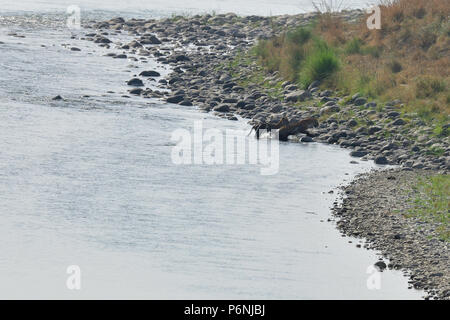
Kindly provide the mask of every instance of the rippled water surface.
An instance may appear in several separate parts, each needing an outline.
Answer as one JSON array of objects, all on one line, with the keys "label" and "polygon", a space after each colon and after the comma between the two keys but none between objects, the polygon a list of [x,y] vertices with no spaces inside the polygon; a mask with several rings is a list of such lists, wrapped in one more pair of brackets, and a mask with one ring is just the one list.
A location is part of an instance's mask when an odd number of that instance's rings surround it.
[{"label": "rippled water surface", "polygon": [[[195,120],[202,120],[205,128],[249,129],[245,121],[230,122],[199,112],[194,108],[170,105],[154,100],[121,97],[126,93],[125,81],[142,69],[157,69],[164,75],[171,72],[153,62],[130,69],[131,61],[107,58],[104,51],[93,44],[71,39],[68,31],[61,27],[54,15],[3,17],[0,32],[0,153],[0,298],[259,298],[312,299],[420,298],[420,292],[408,290],[406,278],[399,272],[389,271],[381,273],[381,290],[369,290],[367,269],[378,259],[376,252],[356,248],[357,239],[342,238],[332,222],[327,221],[335,195],[327,192],[340,184],[351,180],[356,174],[375,168],[371,162],[352,164],[348,151],[320,144],[281,144],[280,149],[280,172],[273,176],[261,176],[259,166],[209,166],[203,165],[177,166],[171,163],[171,131],[181,128],[191,129]],[[82,271],[82,290],[73,292],[66,288],[66,267],[78,264]],[[56,2],[34,2],[33,11],[42,4],[43,11]],[[55,102],[50,99],[59,93],[66,101]],[[82,48],[80,52],[69,51],[70,45]],[[7,35],[13,31],[26,37],[22,38]]]}]

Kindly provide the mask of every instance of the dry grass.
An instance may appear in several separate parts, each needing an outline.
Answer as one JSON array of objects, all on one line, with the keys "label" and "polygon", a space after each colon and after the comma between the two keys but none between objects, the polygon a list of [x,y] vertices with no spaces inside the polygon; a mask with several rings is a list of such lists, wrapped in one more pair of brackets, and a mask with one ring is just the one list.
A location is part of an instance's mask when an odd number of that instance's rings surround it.
[{"label": "dry grass", "polygon": [[[399,99],[405,104],[405,111],[418,113],[427,120],[447,121],[450,113],[450,21],[450,0],[383,0],[381,6],[381,30],[369,30],[366,24],[367,16],[358,23],[350,23],[343,21],[331,8],[323,7],[321,16],[312,27],[312,36],[325,40],[334,51],[338,53],[341,67],[339,71],[330,75],[325,81],[324,85],[333,87],[348,94],[360,92],[380,101]],[[264,66],[269,67],[270,71],[279,70],[288,80],[298,80],[298,75],[308,54],[297,42],[289,41],[289,37],[283,36],[266,42],[266,46],[270,54],[261,60]]]},{"label": "dry grass", "polygon": [[[369,71],[374,73],[376,79],[372,84],[377,87],[385,85],[386,89],[383,93],[384,98],[398,98],[413,106],[409,107],[410,111],[428,106],[442,117],[450,115],[449,73],[450,59],[450,25],[449,21],[450,9],[450,0],[383,0],[381,4],[381,30],[368,30],[363,20],[358,28],[351,28],[354,37],[359,37],[368,45],[380,48],[385,52],[377,59],[367,59],[359,56],[359,63],[367,63],[372,66]],[[381,74],[389,72],[393,75],[389,77]]]}]

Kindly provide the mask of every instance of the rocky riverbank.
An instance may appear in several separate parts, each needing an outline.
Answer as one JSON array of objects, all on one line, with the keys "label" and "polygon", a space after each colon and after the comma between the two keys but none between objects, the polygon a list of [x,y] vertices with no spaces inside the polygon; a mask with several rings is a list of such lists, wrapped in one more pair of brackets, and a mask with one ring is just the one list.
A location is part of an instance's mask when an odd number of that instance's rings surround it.
[{"label": "rocky riverbank", "polygon": [[335,204],[334,213],[338,220],[337,227],[346,235],[368,240],[367,247],[379,250],[390,260],[388,264],[381,262],[377,264],[382,269],[387,268],[407,271],[410,276],[410,288],[423,289],[429,294],[428,298],[445,299],[450,299],[450,250],[448,242],[439,238],[437,230],[440,224],[425,221],[419,218],[405,217],[413,205],[414,195],[413,186],[417,185],[418,177],[427,177],[431,172],[420,170],[406,171],[398,169],[391,169],[364,174],[343,189],[344,197],[342,204]]},{"label": "rocky riverbank", "polygon": [[[402,101],[393,101],[380,105],[358,94],[350,97],[319,87],[320,83],[315,82],[306,90],[299,89],[297,85],[283,80],[276,74],[264,75],[256,62],[242,57],[258,39],[264,39],[298,26],[309,25],[318,14],[310,13],[292,16],[262,17],[255,16],[241,17],[231,14],[213,16],[209,15],[153,20],[126,20],[119,18],[90,25],[95,31],[86,35],[86,39],[93,41],[104,47],[119,50],[108,55],[114,58],[127,58],[141,63],[151,58],[171,67],[173,71],[166,79],[160,78],[158,72],[149,70],[128,80],[129,93],[147,98],[157,98],[172,103],[188,106],[194,105],[206,112],[213,112],[218,116],[233,120],[239,115],[252,123],[263,122],[271,124],[278,123],[282,117],[287,117],[291,123],[307,117],[317,117],[321,125],[316,129],[310,130],[308,135],[294,133],[288,138],[293,141],[310,142],[314,141],[335,144],[353,149],[352,156],[365,160],[374,159],[378,165],[399,164],[406,168],[444,171],[450,168],[449,136],[437,137],[434,133],[434,128],[429,126],[414,114],[402,114],[399,110]],[[107,36],[123,32],[133,35],[134,40],[129,43],[113,43]],[[360,10],[341,13],[345,20],[354,21],[363,15]],[[149,81],[158,82],[158,88],[153,90],[147,87]],[[449,131],[448,123],[442,130]]]},{"label": "rocky riverbank", "polygon": [[[449,286],[449,255],[447,243],[437,240],[431,226],[393,214],[394,210],[406,210],[407,203],[400,191],[414,183],[417,173],[436,172],[446,173],[450,168],[450,152],[448,135],[437,136],[433,127],[427,124],[416,115],[400,112],[401,101],[391,101],[381,105],[359,94],[344,96],[320,86],[319,82],[312,83],[307,90],[300,89],[296,84],[285,81],[276,73],[266,74],[247,51],[260,39],[265,39],[294,27],[308,25],[318,14],[310,13],[292,16],[262,17],[254,16],[240,17],[233,14],[184,17],[156,20],[126,20],[118,18],[103,22],[90,23],[87,27],[93,29],[83,37],[111,50],[110,58],[129,59],[137,63],[144,63],[150,59],[171,67],[172,72],[164,79],[156,70],[148,70],[125,80],[130,95],[138,95],[144,98],[153,98],[185,106],[197,106],[202,110],[230,120],[238,120],[238,116],[248,120],[251,124],[260,123],[276,124],[284,117],[293,122],[309,117],[319,118],[319,127],[309,130],[307,134],[293,133],[287,138],[293,142],[320,142],[334,144],[351,149],[351,155],[362,160],[373,159],[379,165],[396,164],[401,166],[401,170],[377,172],[360,178],[345,189],[346,196],[342,206],[335,207],[335,214],[340,218],[338,226],[346,234],[369,239],[371,247],[381,250],[391,261],[389,267],[411,271],[411,286],[425,289],[432,297],[449,299],[450,295]],[[124,32],[132,36],[133,40],[127,43],[114,43],[108,38]],[[348,21],[354,21],[363,15],[361,10],[340,13]],[[157,83],[156,88],[150,89],[150,83]],[[448,124],[441,129],[449,130]]]}]

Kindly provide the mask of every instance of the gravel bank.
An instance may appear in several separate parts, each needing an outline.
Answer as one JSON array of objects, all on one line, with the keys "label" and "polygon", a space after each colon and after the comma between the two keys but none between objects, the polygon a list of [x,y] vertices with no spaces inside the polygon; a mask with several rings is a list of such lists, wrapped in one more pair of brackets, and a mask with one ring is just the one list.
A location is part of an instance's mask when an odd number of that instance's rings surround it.
[{"label": "gravel bank", "polygon": [[437,225],[422,221],[417,218],[406,218],[401,214],[407,212],[411,208],[412,186],[417,185],[417,177],[430,175],[430,172],[421,170],[407,171],[396,169],[389,169],[362,175],[343,189],[344,197],[341,204],[336,203],[333,211],[338,220],[337,225],[339,230],[348,236],[367,239],[369,248],[380,250],[389,261],[388,268],[399,269],[409,272],[411,288],[423,289],[429,294],[428,298],[443,299],[450,299],[450,252],[449,244],[438,237],[436,230]]}]

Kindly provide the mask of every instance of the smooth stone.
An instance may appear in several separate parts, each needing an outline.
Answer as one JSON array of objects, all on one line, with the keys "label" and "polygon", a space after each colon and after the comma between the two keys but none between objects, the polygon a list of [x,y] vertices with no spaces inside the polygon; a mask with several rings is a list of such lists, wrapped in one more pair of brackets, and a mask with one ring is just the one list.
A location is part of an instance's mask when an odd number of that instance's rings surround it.
[{"label": "smooth stone", "polygon": [[360,97],[356,99],[355,98],[354,105],[356,106],[360,106],[366,104],[367,100],[366,98]]},{"label": "smooth stone", "polygon": [[375,163],[381,165],[387,165],[388,163],[388,161],[386,157],[384,156],[379,156],[375,158]]},{"label": "smooth stone", "polygon": [[184,96],[182,95],[173,95],[175,96],[171,96],[166,99],[167,102],[170,103],[177,104],[183,101],[184,100]]},{"label": "smooth stone", "polygon": [[406,123],[406,121],[402,119],[398,118],[400,119],[397,119],[391,124],[396,126],[405,125]]},{"label": "smooth stone", "polygon": [[311,137],[307,136],[303,136],[300,140],[300,142],[303,142],[308,143],[313,142],[313,139]]},{"label": "smooth stone", "polygon": [[383,271],[387,267],[386,263],[382,261],[379,261],[374,264],[380,271]]},{"label": "smooth stone", "polygon": [[160,75],[160,73],[156,71],[151,70],[149,71],[143,71],[138,75],[145,77],[159,77]]},{"label": "smooth stone", "polygon": [[362,157],[368,154],[368,152],[363,150],[355,150],[350,153],[350,156],[355,157]]},{"label": "smooth stone", "polygon": [[308,91],[302,90],[298,90],[300,91],[295,91],[286,95],[286,101],[291,102],[303,101],[307,99],[306,98],[310,97],[310,93]]},{"label": "smooth stone", "polygon": [[228,112],[230,111],[230,107],[228,105],[224,104],[221,104],[213,108],[213,111],[220,112]]},{"label": "smooth stone", "polygon": [[179,104],[183,106],[191,106],[193,105],[191,101],[186,99],[186,100],[181,101]]},{"label": "smooth stone", "polygon": [[130,80],[127,83],[127,85],[132,86],[144,86],[143,82],[141,82],[143,81],[137,78],[134,78]]},{"label": "smooth stone", "polygon": [[130,94],[139,95],[143,92],[143,89],[139,88],[137,88],[129,90],[129,92]]}]

